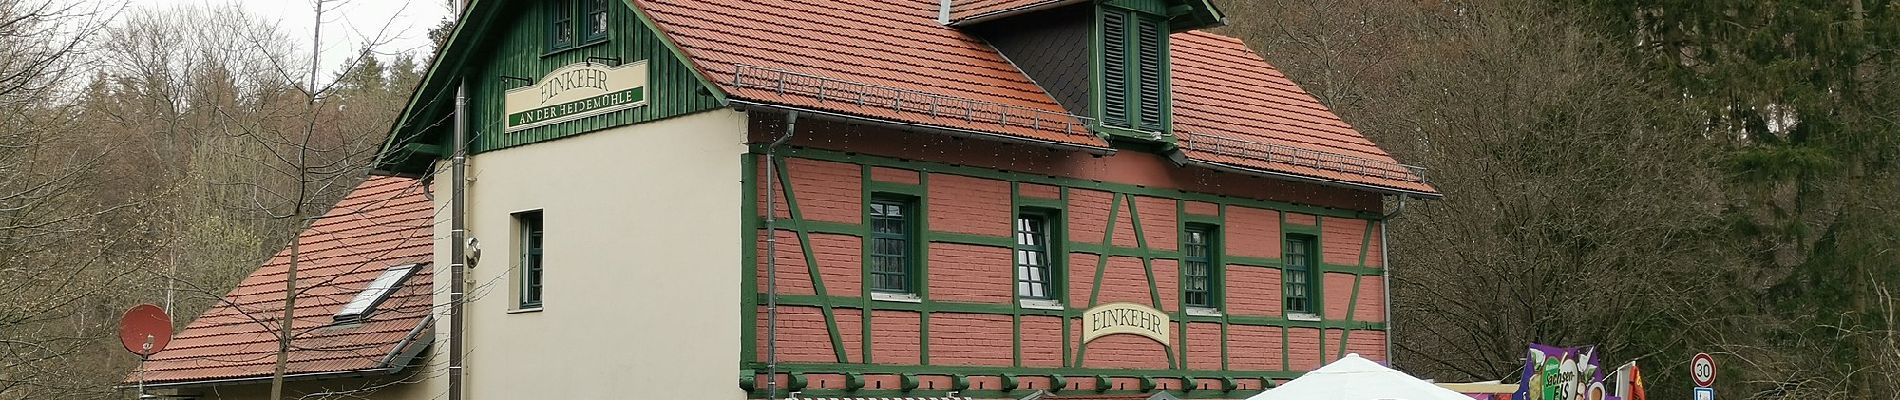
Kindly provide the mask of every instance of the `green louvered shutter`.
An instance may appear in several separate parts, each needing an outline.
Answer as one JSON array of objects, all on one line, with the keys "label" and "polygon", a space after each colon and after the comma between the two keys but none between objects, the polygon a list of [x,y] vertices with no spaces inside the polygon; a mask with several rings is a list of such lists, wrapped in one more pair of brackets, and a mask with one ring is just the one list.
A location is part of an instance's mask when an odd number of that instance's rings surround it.
[{"label": "green louvered shutter", "polygon": [[1163,130],[1163,107],[1162,94],[1164,89],[1162,78],[1162,31],[1155,20],[1147,18],[1138,19],[1139,25],[1138,49],[1139,77],[1138,101],[1140,129],[1159,132]]},{"label": "green louvered shutter", "polygon": [[1127,22],[1128,16],[1122,12],[1104,12],[1102,27],[1102,77],[1101,81],[1102,117],[1104,125],[1120,127],[1130,127],[1128,112],[1129,101],[1128,97],[1127,42],[1128,31]]}]

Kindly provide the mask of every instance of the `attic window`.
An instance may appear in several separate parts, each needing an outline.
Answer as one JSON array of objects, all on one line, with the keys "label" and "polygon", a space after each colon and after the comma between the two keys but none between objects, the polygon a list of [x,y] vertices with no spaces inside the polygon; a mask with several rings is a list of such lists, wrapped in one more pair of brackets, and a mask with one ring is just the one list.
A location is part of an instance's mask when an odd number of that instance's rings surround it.
[{"label": "attic window", "polygon": [[412,275],[419,266],[415,264],[408,264],[387,269],[373,281],[340,311],[334,315],[333,320],[337,322],[347,322],[360,321],[365,319],[374,312],[376,307],[385,300]]},{"label": "attic window", "polygon": [[1170,131],[1167,40],[1169,31],[1166,19],[1160,15],[1140,10],[1103,5],[1100,9],[1100,34],[1098,81],[1100,86],[1098,116],[1101,125],[1107,133],[1152,139],[1165,135]]},{"label": "attic window", "polygon": [[545,5],[547,40],[547,49],[550,53],[587,46],[607,40],[611,22],[609,9],[610,3],[606,0],[546,0]]}]

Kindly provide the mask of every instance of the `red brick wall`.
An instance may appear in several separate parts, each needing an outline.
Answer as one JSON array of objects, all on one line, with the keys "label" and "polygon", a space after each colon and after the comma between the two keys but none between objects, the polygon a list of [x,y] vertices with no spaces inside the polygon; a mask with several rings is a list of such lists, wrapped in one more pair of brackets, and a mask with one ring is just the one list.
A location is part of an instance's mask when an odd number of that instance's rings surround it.
[{"label": "red brick wall", "polygon": [[790,185],[804,218],[813,220],[846,223],[859,223],[863,214],[861,202],[863,192],[861,167],[851,164],[790,158],[786,162]]},{"label": "red brick wall", "polygon": [[840,332],[841,341],[849,362],[862,362],[864,358],[862,348],[863,330],[861,330],[863,314],[861,310],[845,308],[834,308],[834,317]]},{"label": "red brick wall", "polygon": [[1229,264],[1225,272],[1227,295],[1226,299],[1227,311],[1235,315],[1252,316],[1282,316],[1281,281],[1279,269]]},{"label": "red brick wall", "polygon": [[945,313],[932,313],[931,320],[930,342],[931,346],[930,356],[932,365],[1010,366],[1013,362],[1013,347],[1004,344],[1012,342],[1012,317],[1008,315]]},{"label": "red brick wall", "polygon": [[920,317],[918,313],[905,311],[875,310],[872,314],[872,363],[903,365],[914,365],[919,363],[921,351],[920,344]]},{"label": "red brick wall", "polygon": [[1345,331],[1342,329],[1325,329],[1325,334],[1324,351],[1323,356],[1325,362],[1331,362],[1340,358],[1345,354],[1340,346],[1341,338]]},{"label": "red brick wall", "polygon": [[1146,337],[1133,335],[1109,335],[1100,337],[1088,344],[1089,349],[1084,356],[1083,366],[1089,368],[1146,369],[1168,369],[1167,351],[1162,344]]},{"label": "red brick wall", "polygon": [[1061,332],[1061,318],[1050,316],[1023,316],[1021,323],[1021,330],[1025,333],[1022,337],[1021,350],[1023,358],[1023,367],[1061,367],[1064,363],[1062,351],[1063,347]]},{"label": "red brick wall", "polygon": [[1011,208],[1010,190],[1008,182],[945,174],[931,174],[928,186],[928,218],[930,229],[936,231],[995,236],[1010,236],[1014,212]]},{"label": "red brick wall", "polygon": [[1113,223],[1113,237],[1111,242],[1114,246],[1123,247],[1138,247],[1140,242],[1136,235],[1134,219],[1131,212],[1131,202],[1124,196],[1120,205],[1110,204],[1120,210],[1115,213],[1117,217]]},{"label": "red brick wall", "polygon": [[[779,230],[778,238],[776,258],[777,268],[777,289],[779,294],[806,295],[815,294],[813,284],[795,231]],[[760,232],[760,239],[756,245],[759,256],[756,263],[755,274],[758,293],[767,293],[769,269],[767,265],[767,243],[763,238],[765,232]]]},{"label": "red brick wall", "polygon": [[1097,303],[1128,302],[1146,305],[1154,306],[1153,299],[1150,295],[1149,286],[1145,269],[1140,259],[1132,257],[1116,256],[1109,258],[1106,268],[1101,274],[1101,286]]},{"label": "red brick wall", "polygon": [[1090,304],[1090,301],[1097,265],[1100,260],[1100,256],[1092,254],[1080,253],[1072,253],[1069,257],[1067,282],[1068,298],[1067,304],[1080,306]]},{"label": "red brick wall", "polygon": [[1317,217],[1313,215],[1289,212],[1285,214],[1286,223],[1298,225],[1317,225],[1318,221]]},{"label": "red brick wall", "polygon": [[1382,223],[1373,223],[1373,231],[1370,237],[1371,242],[1367,248],[1366,266],[1370,267],[1383,269],[1384,265],[1384,252],[1382,232],[1384,227]]},{"label": "red brick wall", "polygon": [[916,171],[903,169],[884,167],[873,167],[871,171],[871,176],[873,181],[916,185],[920,183],[920,174]]},{"label": "red brick wall", "polygon": [[1221,325],[1213,323],[1188,323],[1186,346],[1188,369],[1201,370],[1220,370],[1222,341],[1221,336]]},{"label": "red brick wall", "polygon": [[1225,254],[1250,257],[1277,259],[1281,257],[1281,247],[1282,239],[1279,212],[1271,210],[1237,206],[1227,208],[1226,233]]},{"label": "red brick wall", "polygon": [[1323,309],[1323,317],[1328,320],[1343,320],[1347,318],[1349,309],[1352,305],[1354,284],[1354,275],[1338,273],[1325,273],[1323,279],[1322,295],[1324,299],[1321,305]]},{"label": "red brick wall", "polygon": [[1357,321],[1378,322],[1385,322],[1385,289],[1383,276],[1364,276],[1359,283],[1359,298],[1356,309],[1353,314],[1353,319]]},{"label": "red brick wall", "polygon": [[[836,362],[836,357],[831,346],[829,332],[820,309],[815,307],[781,306],[779,311],[777,336],[779,340],[776,348],[779,359],[788,362],[816,362],[827,363]],[[756,347],[756,354],[766,355],[766,341],[761,340]],[[766,328],[766,318],[759,318],[756,323],[757,332],[764,332]],[[760,316],[766,315],[767,310],[760,306],[757,311]]]},{"label": "red brick wall", "polygon": [[[835,295],[855,296],[861,293],[861,279],[862,239],[855,236],[837,234],[811,233],[810,237],[813,254],[820,268],[819,272],[828,294]],[[780,270],[782,274],[788,266],[802,271],[806,270],[802,260],[788,265],[781,261]],[[781,247],[787,244],[796,245],[797,241],[781,241]]]},{"label": "red brick wall", "polygon": [[934,243],[930,245],[928,286],[930,297],[935,300],[1007,304],[1014,298],[1013,265],[1013,253],[1011,249],[996,247],[941,243]]},{"label": "red brick wall", "polygon": [[1038,184],[1022,183],[1018,185],[1018,193],[1024,197],[1055,200],[1062,198],[1059,187]]},{"label": "red brick wall", "polygon": [[1172,199],[1166,199],[1142,196],[1137,196],[1135,201],[1136,209],[1139,213],[1143,238],[1144,236],[1150,249],[1165,251],[1171,251],[1176,250],[1179,236],[1177,229],[1177,201]]},{"label": "red brick wall", "polygon": [[[1057,176],[1148,187],[1313,205],[1352,210],[1375,211],[1381,209],[1379,193],[1284,180],[1260,178],[1205,169],[1177,167],[1163,155],[1140,151],[1122,151],[1111,156],[1099,157],[1077,152],[1053,151],[1040,147],[994,141],[953,139],[942,135],[924,135],[865,125],[814,120],[800,122],[800,134],[792,138],[790,145],[905,159],[954,164],[1047,176]],[[771,122],[755,118],[751,139],[756,142],[768,142],[784,132],[776,117]]]},{"label": "red brick wall", "polygon": [[1386,348],[1387,332],[1377,330],[1353,330],[1348,340],[1346,347],[1347,353],[1356,353],[1365,358],[1375,361],[1383,361],[1387,360]]},{"label": "red brick wall", "polygon": [[1283,328],[1264,326],[1230,325],[1227,339],[1229,348],[1229,367],[1236,370],[1267,371],[1282,370]]},{"label": "red brick wall", "polygon": [[1288,368],[1295,370],[1309,370],[1316,369],[1324,364],[1324,356],[1320,351],[1322,332],[1316,328],[1293,327],[1288,329],[1287,337],[1288,363]]},{"label": "red brick wall", "polygon": [[1363,220],[1327,217],[1322,224],[1322,232],[1321,239],[1322,245],[1323,261],[1328,264],[1351,266],[1358,266],[1360,253],[1365,242],[1365,234],[1367,230],[1367,221]]},{"label": "red brick wall", "polygon": [[1069,223],[1069,240],[1082,243],[1101,243],[1103,240],[1111,202],[1111,193],[1082,189],[1070,189],[1068,206],[1065,211],[1068,215]]},{"label": "red brick wall", "polygon": [[[1153,259],[1151,263],[1153,272],[1154,290],[1159,296],[1161,302],[1156,308],[1166,312],[1173,312],[1180,311],[1179,304],[1179,283],[1180,279],[1179,261],[1170,259]],[[1150,302],[1140,302],[1153,306]]]},{"label": "red brick wall", "polygon": [[1186,201],[1184,206],[1186,213],[1194,215],[1207,216],[1219,216],[1219,205],[1212,203],[1197,201]]}]

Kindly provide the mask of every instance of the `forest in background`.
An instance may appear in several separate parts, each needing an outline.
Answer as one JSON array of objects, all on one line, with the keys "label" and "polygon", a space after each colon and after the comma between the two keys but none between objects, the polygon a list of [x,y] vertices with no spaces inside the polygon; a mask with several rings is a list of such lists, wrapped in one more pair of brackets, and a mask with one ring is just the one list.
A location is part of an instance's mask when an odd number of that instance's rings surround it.
[{"label": "forest in background", "polygon": [[[1442,381],[1514,380],[1529,343],[1603,346],[1606,364],[1639,359],[1656,398],[1688,398],[1687,356],[1708,351],[1722,360],[1722,396],[1756,399],[1858,399],[1891,397],[1900,384],[1900,239],[1900,1],[1589,0],[1551,4],[1498,0],[1256,0],[1219,2],[1234,24],[1219,33],[1242,37],[1267,59],[1399,159],[1431,168],[1425,173],[1448,198],[1407,202],[1392,231],[1397,366]],[[209,306],[359,180],[430,55],[376,53],[374,43],[332,75],[310,66],[308,32],[287,32],[232,7],[126,9],[60,0],[0,0],[0,227],[0,399],[122,397],[111,388],[136,364],[113,339],[118,313],[135,303],[173,303],[181,325]]]},{"label": "forest in background", "polygon": [[[336,66],[319,66],[310,49],[313,33],[288,31],[231,3],[139,9],[108,2],[56,0],[0,0],[0,116],[0,200],[0,399],[124,398],[130,393],[114,389],[138,364],[116,341],[118,317],[133,303],[169,304],[178,328],[209,307],[362,179],[393,121],[420,80],[430,54],[378,54],[385,32],[356,43],[326,43],[328,47],[359,49],[359,55]],[[259,306],[246,308],[267,325],[281,312]],[[447,32],[438,25],[430,34],[437,39]],[[336,6],[338,0],[298,4]]]},{"label": "forest in background", "polygon": [[1222,32],[1243,38],[1267,59],[1400,160],[1430,168],[1426,175],[1447,198],[1409,204],[1391,226],[1396,365],[1409,372],[1446,381],[1517,380],[1529,343],[1601,346],[1606,367],[1639,359],[1653,399],[1689,399],[1689,356],[1706,351],[1721,361],[1717,391],[1726,399],[1876,399],[1900,393],[1900,206],[1900,2],[1876,0],[1816,1],[1593,0],[1561,2],[1490,0],[1266,0],[1222,2],[1233,24]]}]

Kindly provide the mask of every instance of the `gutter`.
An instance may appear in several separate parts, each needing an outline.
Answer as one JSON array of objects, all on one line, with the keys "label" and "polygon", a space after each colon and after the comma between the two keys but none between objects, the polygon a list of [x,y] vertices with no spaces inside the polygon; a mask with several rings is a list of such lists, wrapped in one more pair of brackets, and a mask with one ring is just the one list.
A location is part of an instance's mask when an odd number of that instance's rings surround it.
[{"label": "gutter", "polygon": [[728,100],[736,109],[745,110],[755,109],[804,114],[809,117],[833,121],[866,123],[896,126],[913,130],[943,134],[951,136],[1018,143],[1065,150],[1078,151],[1097,156],[1113,155],[1117,150],[1113,148],[1083,145],[1005,135],[973,130],[904,122],[825,111],[738,99]]},{"label": "gutter", "polygon": [[[765,221],[767,277],[767,325],[766,330],[767,398],[776,400],[778,387],[777,378],[778,371],[777,346],[778,305],[779,298],[776,281],[778,277],[777,258],[778,233],[776,225],[777,206],[775,202],[779,183],[775,179],[778,173],[777,168],[776,149],[794,136],[799,112],[793,111],[787,114],[784,134],[769,144],[765,149],[766,175]],[[788,375],[788,381],[792,380]]]},{"label": "gutter", "polygon": [[1181,149],[1177,149],[1167,155],[1169,159],[1178,165],[1203,167],[1222,171],[1270,177],[1351,189],[1372,191],[1381,194],[1430,200],[1443,199],[1443,194],[1359,183],[1333,179],[1315,177],[1234,165],[1223,163],[1196,160],[1189,158]]},{"label": "gutter", "polygon": [[[371,369],[324,372],[317,372],[285,375],[285,380],[312,380],[338,378],[366,377],[386,375],[398,372],[403,368],[397,367],[386,367]],[[145,384],[146,389],[159,388],[170,388],[200,386],[215,386],[260,383],[271,381],[271,376],[262,376],[260,377],[248,377],[190,381],[163,383],[149,383]],[[133,386],[114,386],[115,389],[131,388]]]}]

